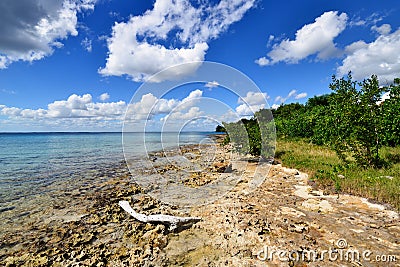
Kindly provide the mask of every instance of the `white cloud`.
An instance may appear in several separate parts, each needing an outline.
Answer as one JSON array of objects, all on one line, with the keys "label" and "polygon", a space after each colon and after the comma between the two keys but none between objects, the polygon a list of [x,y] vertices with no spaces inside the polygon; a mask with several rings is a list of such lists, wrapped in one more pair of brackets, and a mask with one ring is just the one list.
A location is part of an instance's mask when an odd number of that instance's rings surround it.
[{"label": "white cloud", "polygon": [[202,97],[203,92],[201,90],[197,89],[189,93],[189,95],[185,98],[184,98],[182,102],[186,102],[189,101]]},{"label": "white cloud", "polygon": [[307,97],[307,93],[303,92],[305,93],[301,93],[295,96],[295,98],[296,100],[306,98]]},{"label": "white cloud", "polygon": [[13,107],[7,107],[3,105],[1,108],[1,114],[6,116],[15,117],[19,116],[21,115],[21,111],[23,111],[19,108]]},{"label": "white cloud", "polygon": [[110,96],[108,93],[104,93],[100,95],[99,98],[101,101],[105,101],[109,100]]},{"label": "white cloud", "polygon": [[7,66],[7,61],[8,61],[6,56],[4,56],[0,55],[0,69],[5,69]]},{"label": "white cloud", "polygon": [[275,109],[275,110],[279,108],[281,106],[277,104],[273,104],[271,108],[271,109]]},{"label": "white cloud", "polygon": [[233,110],[232,109],[228,109],[225,113],[220,116],[213,118],[217,121],[222,122],[220,123],[225,122],[229,123],[231,122],[235,122],[239,120],[241,118],[239,114]]},{"label": "white cloud", "polygon": [[252,115],[256,112],[266,107],[267,102],[266,102],[269,97],[267,93],[257,92],[247,92],[246,96],[238,98],[238,104],[242,104],[237,107],[236,108],[236,112],[241,116],[247,116]]},{"label": "white cloud", "polygon": [[355,79],[360,80],[370,77],[372,74],[376,74],[382,83],[392,82],[394,78],[399,76],[400,70],[400,28],[398,30],[390,34],[386,33],[378,36],[376,40],[368,44],[362,41],[356,42],[346,47],[346,52],[347,54],[340,67],[338,67],[337,72],[338,76],[346,75],[350,71],[352,71],[352,75]]},{"label": "white cloud", "polygon": [[364,42],[365,41],[359,40],[361,41],[357,41],[347,46],[346,46],[345,50],[346,54],[351,54],[358,50],[366,48],[369,45]]},{"label": "white cloud", "polygon": [[269,99],[269,97],[267,94],[267,93],[258,92],[254,92],[250,91],[249,93],[248,91],[245,97],[239,97],[238,101],[239,105],[240,103],[244,103],[250,105],[258,105],[265,104],[267,99]]},{"label": "white cloud", "polygon": [[[202,91],[197,89],[189,93],[187,97],[182,100],[157,98],[157,97],[150,93],[142,96],[140,102],[131,103],[127,112],[127,119],[136,121],[137,120],[147,120],[151,119],[156,115],[165,114],[169,114],[170,117],[172,113],[179,113],[191,108],[195,105],[202,95]],[[176,118],[175,114],[172,118]]]},{"label": "white cloud", "polygon": [[295,90],[291,90],[288,95],[287,98],[291,98],[291,97],[295,96],[297,91]]},{"label": "white cloud", "polygon": [[92,52],[92,41],[86,37],[86,38],[83,39],[81,43],[82,47],[88,52],[90,52],[88,53]]},{"label": "white cloud", "polygon": [[384,15],[375,12],[366,18],[361,19],[360,17],[352,18],[350,22],[349,20],[349,25],[352,26],[363,26],[376,25],[376,24],[384,19]]},{"label": "white cloud", "polygon": [[192,107],[200,101],[203,93],[201,90],[197,89],[189,93],[189,95],[181,101],[176,101],[177,103],[176,110],[181,111],[185,110]]},{"label": "white cloud", "polygon": [[375,102],[379,105],[385,101],[389,99],[390,99],[390,92],[387,92],[383,94],[380,101]]},{"label": "white cloud", "polygon": [[264,104],[256,105],[252,105],[242,104],[237,107],[236,108],[236,112],[237,112],[239,116],[250,116],[254,114],[256,112],[266,107],[266,105]]},{"label": "white cloud", "polygon": [[346,27],[347,18],[347,14],[343,13],[340,14],[336,11],[329,11],[331,12],[326,12],[319,17],[315,19],[315,22],[304,26],[296,32],[296,36],[295,40],[286,39],[277,44],[274,45],[271,51],[267,54],[268,58],[264,57],[259,58],[256,63],[262,66],[267,65],[272,65],[280,62],[291,63],[289,64],[297,63],[308,56],[316,54],[319,59],[326,59],[337,54],[338,51],[333,41]]},{"label": "white cloud", "polygon": [[386,35],[390,33],[392,29],[391,30],[391,25],[387,24],[384,24],[379,27],[375,25],[371,27],[371,30],[375,31],[379,34],[382,35]]},{"label": "white cloud", "polygon": [[[208,48],[208,41],[216,38],[233,23],[239,21],[243,16],[254,4],[255,0],[248,1],[244,0],[223,0],[215,5],[202,3],[197,7],[192,6],[189,1],[179,0],[175,1],[169,0],[156,0],[153,9],[146,11],[142,16],[133,16],[126,22],[117,23],[113,26],[112,35],[107,41],[109,52],[105,67],[98,70],[104,76],[113,75],[117,76],[128,75],[135,81],[144,81],[150,76],[166,68],[171,66],[194,61],[203,61]],[[191,65],[191,68],[180,69],[178,73],[175,69],[165,73],[165,77],[158,77],[166,80],[177,75],[183,76],[192,73],[201,65]],[[172,40],[176,47],[166,47],[165,42]],[[153,83],[161,80],[152,80]]]},{"label": "white cloud", "polygon": [[255,59],[255,63],[259,65],[260,66],[266,66],[270,64],[270,60],[265,57],[262,57],[260,58],[256,60]]},{"label": "white cloud", "polygon": [[[307,93],[304,92],[302,93],[297,94],[297,90],[291,90],[286,97],[281,96],[277,96],[275,99],[275,103],[281,103],[278,105],[275,106],[276,108],[280,106],[280,104],[282,104],[286,102],[289,99],[295,97],[293,98],[297,100],[300,99],[307,97]],[[274,105],[273,106],[274,108]]]},{"label": "white cloud", "polygon": [[268,39],[267,47],[270,47],[274,40],[275,40],[275,36],[274,35],[270,35]]},{"label": "white cloud", "polygon": [[216,81],[210,81],[212,82],[208,82],[205,86],[206,87],[212,89],[210,88],[218,87],[220,84]]},{"label": "white cloud", "polygon": [[201,116],[205,113],[202,111],[201,111],[199,107],[191,107],[188,111],[184,112],[178,111],[174,111],[170,113],[164,118],[163,117],[163,121],[172,120],[190,120]]},{"label": "white cloud", "polygon": [[105,103],[96,103],[92,101],[92,97],[89,93],[81,96],[73,94],[66,100],[61,100],[48,104],[47,109],[22,109],[14,107],[3,107],[0,112],[1,115],[7,116],[13,118],[57,119],[64,118],[85,118],[104,119],[111,118],[115,119],[116,117],[120,119],[124,113],[126,108],[126,104],[124,101]]},{"label": "white cloud", "polygon": [[7,0],[2,0],[0,6],[0,12],[2,15],[2,22],[0,26],[0,69],[3,69],[13,62],[21,60],[24,61],[30,61],[39,60],[46,56],[52,54],[55,48],[59,48],[64,45],[59,41],[66,38],[70,35],[77,36],[78,13],[87,10],[93,10],[96,0],[85,0],[81,1],[65,0],[56,0],[52,1],[44,0],[23,0],[19,1]]},{"label": "white cloud", "polygon": [[[156,103],[159,101],[157,97],[150,93],[149,93],[142,96],[140,101],[138,102],[132,103],[130,104],[126,114],[126,119],[133,120],[142,120],[151,119],[153,115],[157,113],[157,111],[155,108]],[[171,103],[163,101],[160,101],[164,103],[159,103],[159,105],[163,107],[159,113],[164,113],[162,112],[168,113],[170,108],[171,110],[170,104],[175,105],[175,104],[171,102]]]}]

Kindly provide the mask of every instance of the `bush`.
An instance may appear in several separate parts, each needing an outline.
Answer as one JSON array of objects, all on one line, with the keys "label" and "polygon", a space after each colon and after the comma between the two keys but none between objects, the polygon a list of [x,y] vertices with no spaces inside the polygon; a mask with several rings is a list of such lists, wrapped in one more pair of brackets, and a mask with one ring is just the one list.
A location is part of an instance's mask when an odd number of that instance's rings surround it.
[{"label": "bush", "polygon": [[382,146],[383,129],[382,126],[382,109],[379,103],[382,95],[386,89],[379,86],[379,82],[377,76],[373,75],[370,79],[364,80],[361,84],[353,81],[350,72],[346,80],[345,78],[337,79],[334,75],[330,87],[334,92],[331,99],[329,107],[331,113],[328,115],[326,120],[330,126],[330,130],[326,131],[328,135],[326,139],[328,143],[337,153],[340,159],[346,162],[350,159],[354,159],[358,165],[365,167],[371,166],[376,167],[381,166],[381,160],[379,154],[379,150]]},{"label": "bush", "polygon": [[[329,87],[333,92],[327,95],[317,96],[309,99],[305,105],[297,103],[282,105],[276,110],[263,109],[256,113],[252,119],[243,119],[235,123],[224,124],[229,136],[225,141],[231,141],[238,152],[246,154],[260,155],[266,158],[273,156],[275,135],[292,138],[305,138],[318,145],[325,145],[331,147],[342,161],[346,163],[354,162],[363,167],[380,167],[385,165],[379,155],[379,150],[383,145],[400,146],[400,79],[395,79],[394,83],[386,87],[379,86],[378,77],[374,75],[362,82],[353,81],[351,73],[346,77],[338,79],[334,76]],[[382,102],[381,98],[384,92],[390,92],[390,98]]]}]

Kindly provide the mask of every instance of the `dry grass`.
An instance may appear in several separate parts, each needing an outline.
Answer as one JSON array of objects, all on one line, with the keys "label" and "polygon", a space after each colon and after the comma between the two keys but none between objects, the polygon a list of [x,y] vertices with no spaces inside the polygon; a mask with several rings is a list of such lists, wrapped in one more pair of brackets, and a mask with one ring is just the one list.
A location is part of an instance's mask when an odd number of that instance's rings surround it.
[{"label": "dry grass", "polygon": [[388,163],[385,168],[377,169],[370,168],[364,169],[355,165],[347,166],[343,165],[334,152],[328,148],[312,144],[304,140],[288,139],[279,138],[277,142],[276,159],[282,161],[285,166],[298,169],[309,174],[311,180],[315,181],[318,186],[327,190],[333,193],[347,193],[366,197],[377,202],[390,204],[394,208],[400,211],[400,148],[383,148],[381,151],[382,158]]}]

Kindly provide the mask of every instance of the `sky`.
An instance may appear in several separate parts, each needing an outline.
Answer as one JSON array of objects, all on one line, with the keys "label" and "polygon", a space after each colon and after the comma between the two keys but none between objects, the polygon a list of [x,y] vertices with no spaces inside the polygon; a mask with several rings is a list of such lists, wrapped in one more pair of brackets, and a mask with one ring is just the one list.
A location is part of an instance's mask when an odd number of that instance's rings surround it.
[{"label": "sky", "polygon": [[376,74],[383,85],[400,76],[400,6],[398,0],[376,1],[332,1],[310,0],[299,1],[235,0],[199,0],[195,1],[173,0],[140,1],[104,0],[1,0],[0,8],[0,132],[75,131],[120,131],[125,128],[133,131],[142,127],[149,130],[186,130],[213,131],[217,124],[250,116],[257,110],[294,102],[304,103],[311,97],[328,93],[332,75],[341,77],[351,71],[353,78],[359,81]]}]

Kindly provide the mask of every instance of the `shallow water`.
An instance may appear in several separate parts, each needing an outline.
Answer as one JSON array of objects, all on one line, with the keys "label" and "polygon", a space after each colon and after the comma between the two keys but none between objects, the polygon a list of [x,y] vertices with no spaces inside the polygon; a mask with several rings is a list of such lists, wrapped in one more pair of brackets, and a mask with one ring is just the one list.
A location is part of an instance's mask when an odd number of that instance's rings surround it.
[{"label": "shallow water", "polygon": [[142,133],[127,133],[123,135],[119,133],[0,133],[0,213],[6,213],[10,216],[17,212],[21,213],[21,209],[15,208],[22,203],[37,203],[34,205],[40,205],[42,201],[47,202],[59,195],[84,187],[95,188],[97,183],[113,175],[113,170],[125,167],[124,150],[129,160],[146,157],[148,152],[176,147],[180,145],[200,143],[207,139],[208,133],[197,133],[147,133],[144,138]]}]

